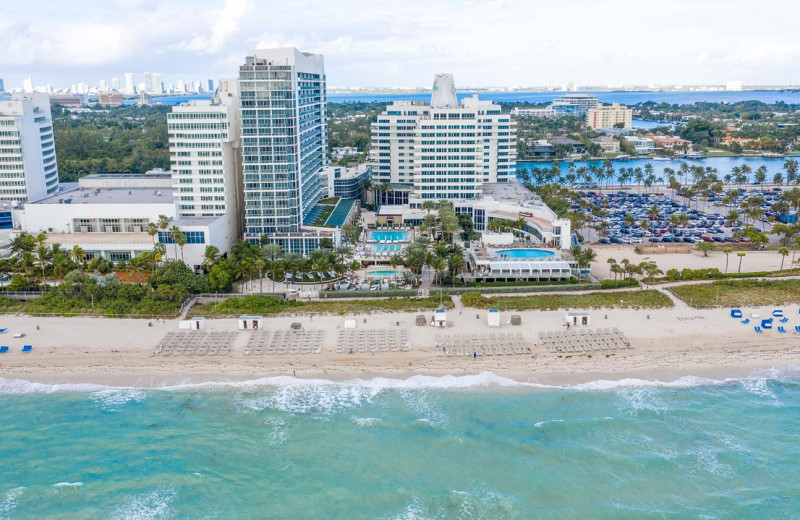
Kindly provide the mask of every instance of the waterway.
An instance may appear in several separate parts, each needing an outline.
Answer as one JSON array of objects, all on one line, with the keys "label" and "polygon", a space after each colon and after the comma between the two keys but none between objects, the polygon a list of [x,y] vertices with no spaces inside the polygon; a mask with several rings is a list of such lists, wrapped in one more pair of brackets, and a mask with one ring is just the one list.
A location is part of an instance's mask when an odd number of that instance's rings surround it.
[{"label": "waterway", "polygon": [[[786,158],[738,157],[713,157],[689,160],[683,159],[657,160],[650,158],[632,159],[625,161],[614,161],[613,166],[618,172],[620,168],[644,168],[647,163],[653,165],[654,174],[658,177],[662,177],[666,180],[667,176],[664,172],[665,168],[670,168],[677,172],[685,161],[690,167],[700,166],[717,170],[720,180],[736,166],[740,167],[745,164],[750,167],[753,173],[762,166],[767,166],[767,180],[771,182],[775,174],[779,172],[785,177],[786,172],[783,168],[787,158],[800,159],[800,157],[790,157]],[[583,166],[593,166],[598,167],[602,166],[602,161],[577,161],[571,162],[564,160],[558,162],[563,175],[567,175],[570,164],[574,164],[576,170]],[[535,166],[541,169],[552,168],[552,162],[517,161],[517,169],[525,168],[531,171]]]}]

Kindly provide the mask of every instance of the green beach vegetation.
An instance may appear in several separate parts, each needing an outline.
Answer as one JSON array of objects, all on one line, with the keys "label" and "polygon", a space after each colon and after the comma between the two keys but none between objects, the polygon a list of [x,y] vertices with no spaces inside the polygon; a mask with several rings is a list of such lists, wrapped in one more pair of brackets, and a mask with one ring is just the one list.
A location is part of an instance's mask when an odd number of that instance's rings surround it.
[{"label": "green beach vegetation", "polygon": [[800,280],[772,280],[750,279],[748,280],[727,280],[701,284],[691,284],[672,287],[667,290],[694,308],[774,306],[800,302]]},{"label": "green beach vegetation", "polygon": [[250,295],[248,296],[229,298],[220,302],[197,305],[191,309],[191,314],[209,317],[238,316],[242,314],[255,314],[268,316],[282,314],[286,315],[329,314],[339,315],[377,312],[407,312],[431,310],[441,307],[452,308],[453,304],[449,297],[441,300],[441,306],[439,297],[415,298],[375,298],[359,300],[355,299],[346,299],[305,301],[285,300],[278,296]]},{"label": "green beach vegetation", "polygon": [[670,297],[657,290],[638,290],[634,291],[606,292],[594,292],[583,294],[553,294],[525,296],[504,296],[486,297],[476,292],[465,293],[461,298],[462,302],[465,306],[484,309],[496,308],[502,310],[538,310],[579,309],[616,308],[651,309],[666,308],[674,306]]}]

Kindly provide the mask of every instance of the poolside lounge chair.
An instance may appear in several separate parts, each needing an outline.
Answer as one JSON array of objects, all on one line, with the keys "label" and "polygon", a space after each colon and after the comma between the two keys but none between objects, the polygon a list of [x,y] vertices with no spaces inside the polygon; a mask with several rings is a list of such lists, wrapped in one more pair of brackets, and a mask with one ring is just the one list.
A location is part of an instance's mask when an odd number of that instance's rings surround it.
[{"label": "poolside lounge chair", "polygon": [[761,327],[757,326],[755,326],[754,329],[756,333],[762,333],[762,331]]},{"label": "poolside lounge chair", "polygon": [[748,324],[750,323],[750,319],[748,318],[745,319],[740,322],[743,324]]},{"label": "poolside lounge chair", "polygon": [[736,318],[742,318],[742,311],[739,309],[731,309],[730,313],[731,317]]},{"label": "poolside lounge chair", "polygon": [[22,352],[31,352],[32,350],[32,345],[24,345],[22,349]]},{"label": "poolside lounge chair", "polygon": [[5,353],[9,351],[9,347],[7,346],[0,346],[0,354]]},{"label": "poolside lounge chair", "polygon": [[785,333],[787,332],[785,328],[782,326],[778,326],[777,329],[779,333]]}]

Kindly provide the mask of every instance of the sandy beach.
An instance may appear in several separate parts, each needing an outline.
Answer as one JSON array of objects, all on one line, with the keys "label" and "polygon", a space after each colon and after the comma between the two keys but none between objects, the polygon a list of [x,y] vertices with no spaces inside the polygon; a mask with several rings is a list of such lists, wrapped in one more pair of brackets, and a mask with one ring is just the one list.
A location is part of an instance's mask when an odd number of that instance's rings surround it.
[{"label": "sandy beach", "polygon": [[[407,329],[411,346],[410,352],[363,354],[336,354],[337,338],[346,316],[293,316],[266,318],[265,329],[286,331],[296,321],[306,330],[325,330],[322,352],[317,354],[245,356],[244,349],[250,331],[239,331],[228,356],[153,356],[156,347],[168,331],[178,331],[178,320],[167,321],[131,320],[96,318],[37,318],[25,316],[5,316],[0,321],[9,330],[0,337],[0,344],[10,346],[10,351],[0,356],[0,377],[48,383],[94,383],[118,386],[152,387],[209,381],[238,381],[295,374],[299,377],[339,380],[387,377],[404,379],[413,375],[463,375],[490,372],[519,381],[547,384],[570,384],[605,379],[638,378],[652,380],[671,381],[686,375],[721,378],[746,376],[754,369],[800,363],[800,340],[795,333],[781,334],[773,330],[760,335],[731,317],[727,309],[697,310],[681,306],[672,309],[653,311],[617,310],[591,310],[592,328],[618,327],[630,341],[632,349],[577,353],[550,353],[539,341],[539,332],[565,330],[561,323],[563,312],[514,312],[522,316],[522,326],[507,324],[512,312],[502,312],[500,327],[488,327],[485,311],[465,308],[460,315],[457,310],[447,313],[453,327],[415,326],[416,314],[375,313],[355,316],[358,329]],[[531,349],[527,355],[436,357],[435,338],[458,333],[517,333],[522,331]],[[207,320],[206,331],[237,331],[237,319]],[[800,322],[796,305],[785,307],[790,331]],[[771,309],[744,309],[746,316],[755,311],[766,317]],[[22,345],[33,345],[33,352],[21,353]],[[18,331],[27,333],[24,338],[12,338]]]}]

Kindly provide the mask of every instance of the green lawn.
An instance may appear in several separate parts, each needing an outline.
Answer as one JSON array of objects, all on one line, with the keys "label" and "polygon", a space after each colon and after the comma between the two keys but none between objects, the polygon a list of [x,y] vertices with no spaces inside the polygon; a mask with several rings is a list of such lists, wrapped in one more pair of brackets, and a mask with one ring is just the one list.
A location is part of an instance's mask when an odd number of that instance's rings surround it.
[{"label": "green lawn", "polygon": [[462,301],[465,306],[485,309],[494,308],[502,310],[544,310],[602,308],[619,308],[652,309],[673,307],[673,302],[668,296],[657,290],[638,290],[610,293],[593,292],[582,295],[569,295],[555,294],[528,296],[507,296],[485,297],[476,293],[467,293],[462,296]]},{"label": "green lawn", "polygon": [[668,289],[674,294],[693,308],[774,306],[800,302],[800,280],[727,280],[701,284],[679,286]]}]

